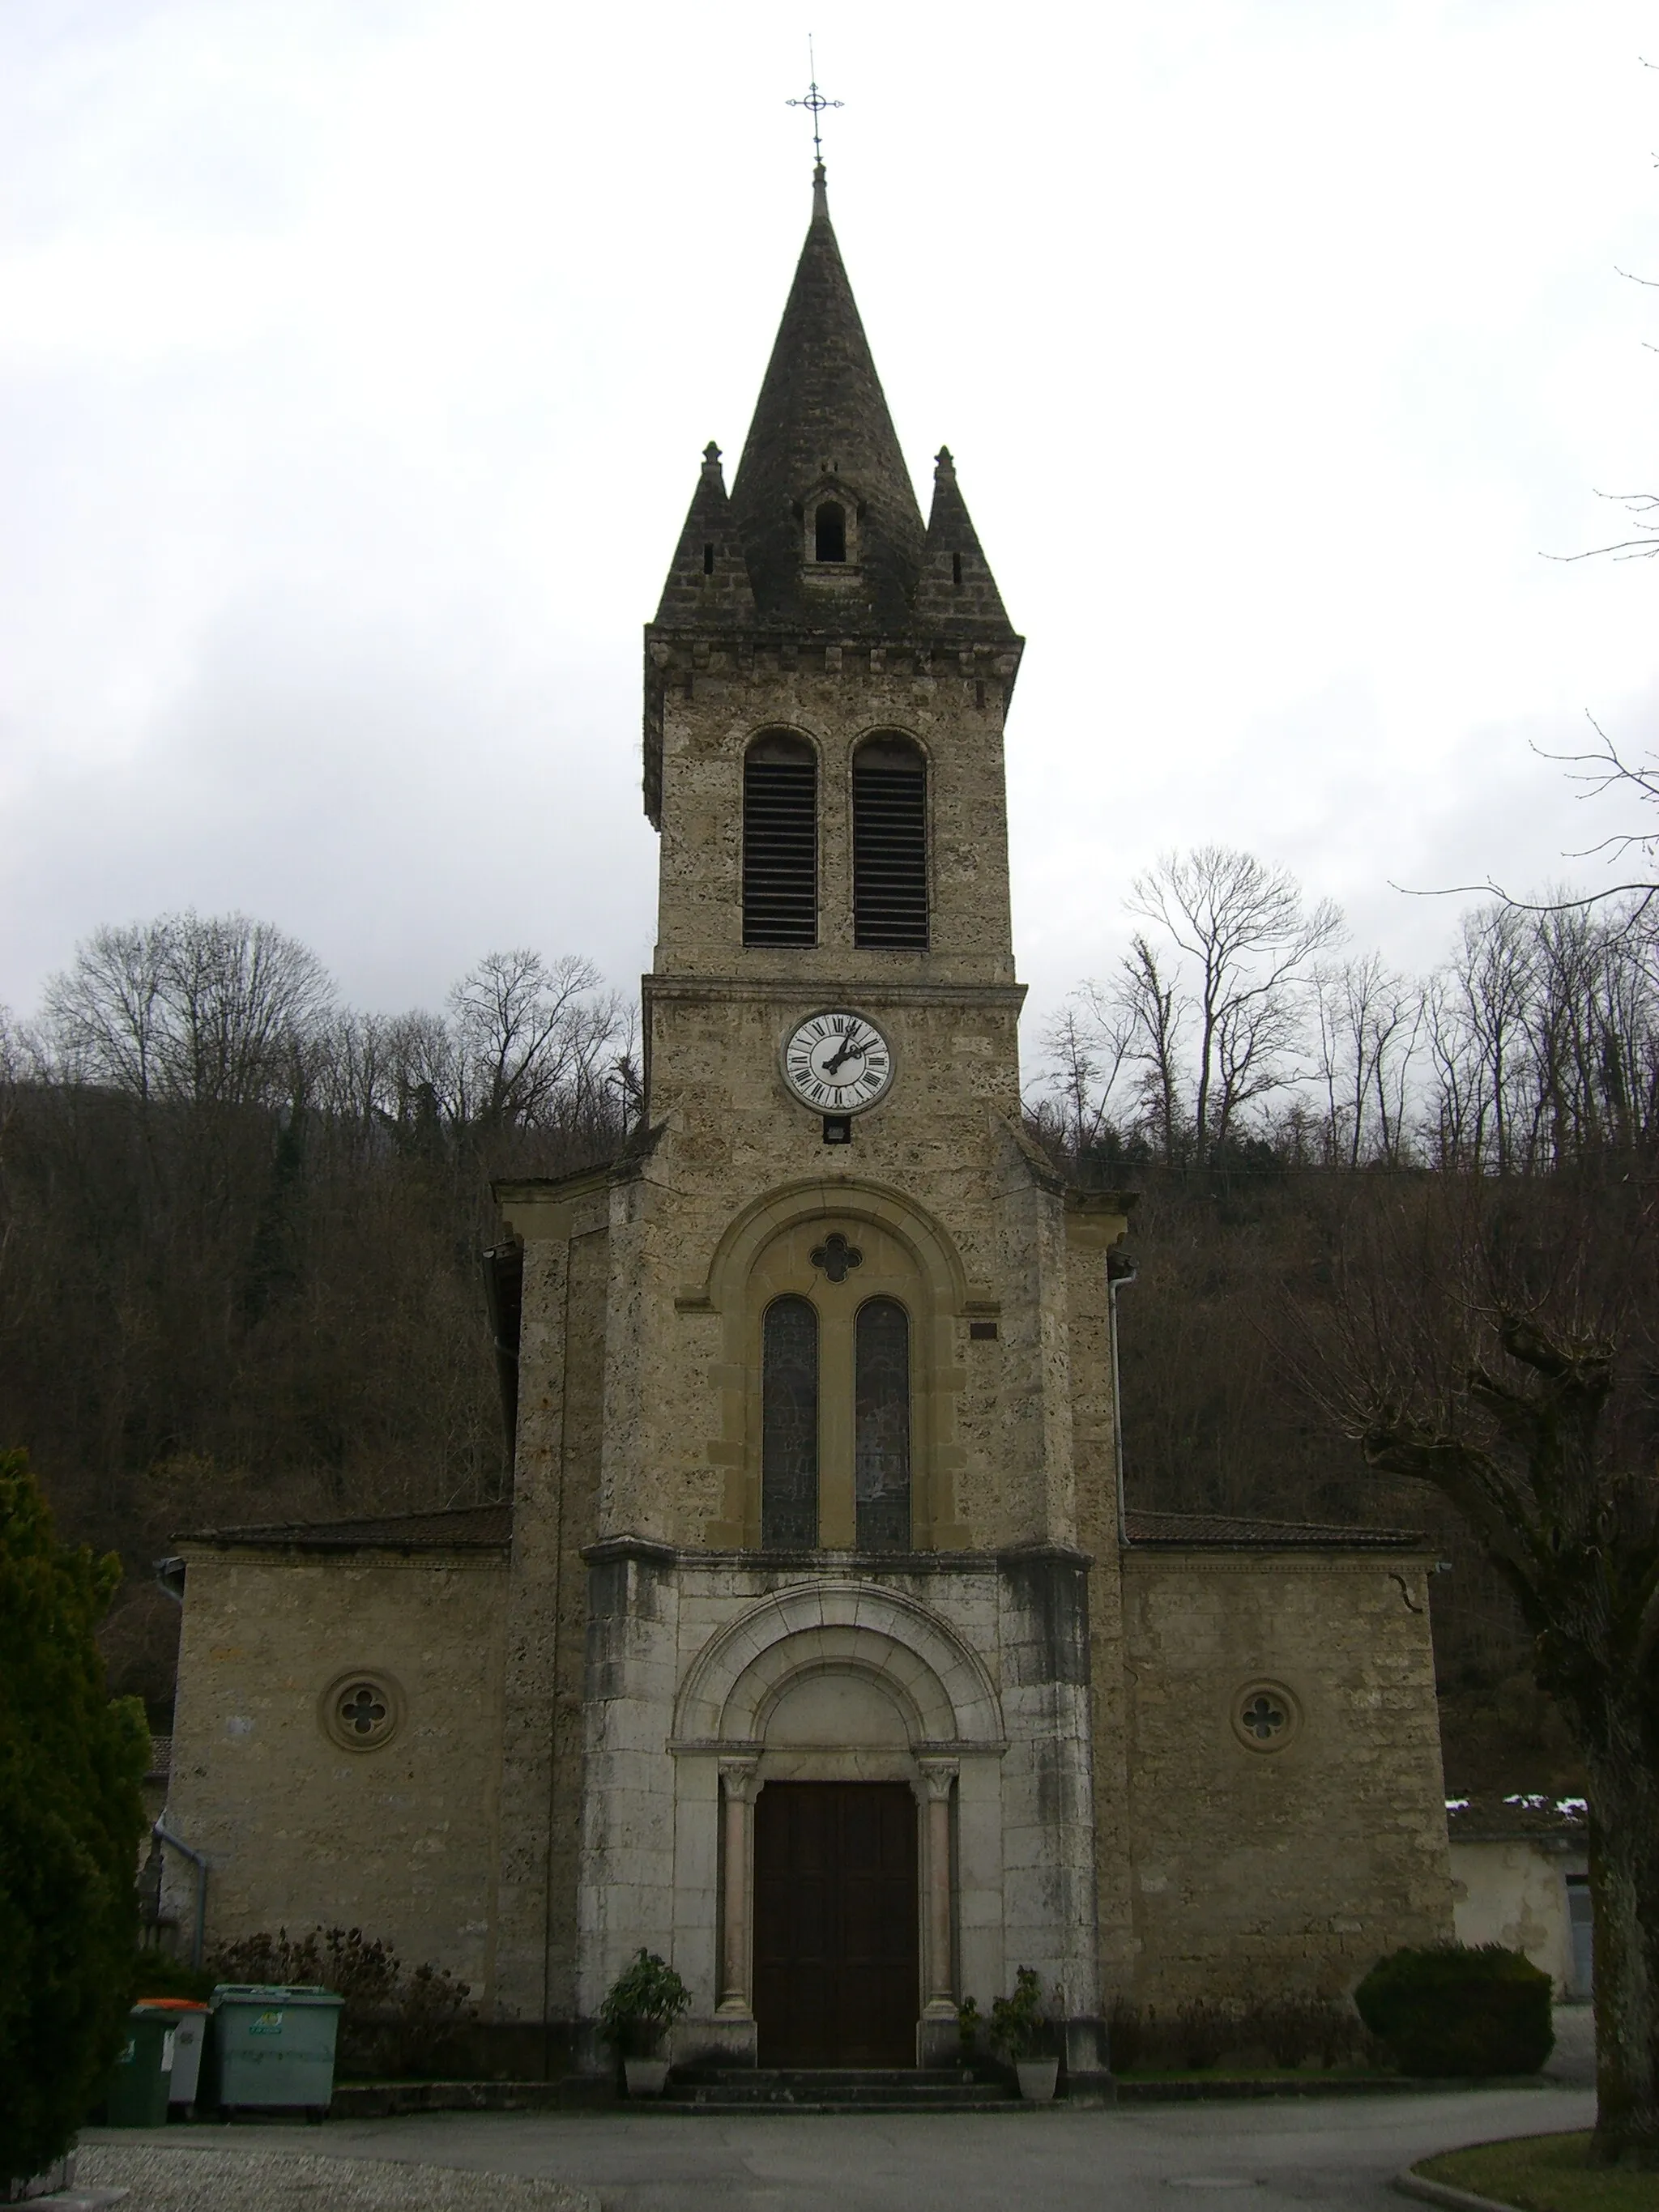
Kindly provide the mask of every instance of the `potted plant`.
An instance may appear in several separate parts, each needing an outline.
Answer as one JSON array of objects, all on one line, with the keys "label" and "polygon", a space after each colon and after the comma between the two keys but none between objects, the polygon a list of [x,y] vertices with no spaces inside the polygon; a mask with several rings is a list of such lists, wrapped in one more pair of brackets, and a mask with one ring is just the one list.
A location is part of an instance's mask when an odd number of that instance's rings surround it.
[{"label": "potted plant", "polygon": [[1042,2055],[1042,2047],[1048,2039],[1048,2023],[1042,2009],[1040,1980],[1034,1969],[1022,1966],[1017,1972],[1014,1995],[995,1999],[991,2008],[990,2039],[1016,2070],[1021,2098],[1031,2101],[1050,2101],[1054,2097],[1058,2074],[1058,2058]]},{"label": "potted plant", "polygon": [[983,2020],[975,2000],[969,1996],[963,1998],[957,2008],[960,2063],[963,2069],[972,2069],[977,2057],[977,2038]]},{"label": "potted plant", "polygon": [[661,2048],[669,2028],[690,2008],[690,1993],[676,1971],[659,1956],[642,1948],[610,1988],[600,2007],[600,2021],[607,2036],[622,2057],[628,2095],[634,2097],[662,2095],[670,2064]]}]

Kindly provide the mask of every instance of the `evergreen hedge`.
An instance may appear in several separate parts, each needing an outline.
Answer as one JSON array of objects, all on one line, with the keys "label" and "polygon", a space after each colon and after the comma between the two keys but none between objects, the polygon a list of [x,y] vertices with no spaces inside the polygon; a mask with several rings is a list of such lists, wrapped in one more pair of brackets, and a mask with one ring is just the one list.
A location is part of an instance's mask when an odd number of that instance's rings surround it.
[{"label": "evergreen hedge", "polygon": [[48,1510],[21,1452],[0,1452],[0,2179],[18,2179],[40,2172],[64,2154],[124,2043],[138,1933],[137,1854],[145,1823],[140,1787],[149,1754],[146,1717],[137,1700],[110,1701],[94,1632],[121,1578],[118,1560],[58,1543]]},{"label": "evergreen hedge", "polygon": [[1402,2073],[1425,2076],[1487,2076],[1535,2073],[1553,2048],[1551,1978],[1520,1953],[1493,1943],[1474,1948],[1449,1944],[1425,1949],[1401,1949],[1376,1962],[1354,1991],[1355,2004],[1365,2026],[1385,2044]]}]

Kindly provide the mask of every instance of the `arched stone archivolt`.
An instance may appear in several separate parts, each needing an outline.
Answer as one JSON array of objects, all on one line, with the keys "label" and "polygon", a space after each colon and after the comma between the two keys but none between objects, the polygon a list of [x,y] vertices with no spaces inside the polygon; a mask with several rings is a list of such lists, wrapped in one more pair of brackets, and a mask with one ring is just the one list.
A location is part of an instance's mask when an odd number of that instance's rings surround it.
[{"label": "arched stone archivolt", "polygon": [[[982,1871],[1000,1865],[1000,1815],[994,1778],[999,1755],[1006,1748],[1000,1698],[984,1663],[962,1637],[934,1613],[898,1591],[865,1583],[813,1583],[775,1591],[711,1636],[689,1667],[676,1704],[673,1751],[717,1769],[720,1907],[718,2016],[752,2025],[755,1800],[771,1779],[907,1779],[917,1794],[921,2022],[956,2023],[951,1805],[959,1786],[976,1779],[962,1810],[963,1848]],[[874,1741],[853,1738],[810,1747],[774,1741],[800,1690],[839,1675],[875,1693],[866,1712],[902,1718],[908,1743],[899,1747],[884,1725]]]},{"label": "arched stone archivolt", "polygon": [[933,1747],[1000,1752],[1005,1741],[1000,1698],[983,1663],[971,1648],[933,1613],[899,1593],[864,1583],[804,1586],[773,1594],[711,1637],[689,1668],[677,1702],[673,1735],[683,1747],[753,1749],[765,1741],[768,1718],[793,1684],[816,1673],[859,1674],[878,1685],[905,1719],[914,1753]]},{"label": "arched stone archivolt", "polygon": [[961,1312],[974,1296],[953,1241],[932,1216],[898,1188],[870,1181],[810,1180],[781,1187],[743,1209],[726,1228],[711,1260],[704,1285],[681,1299],[683,1304],[708,1305],[725,1312],[742,1295],[759,1251],[780,1234],[805,1222],[835,1217],[879,1224],[908,1249],[935,1304],[945,1312]]},{"label": "arched stone archivolt", "polygon": [[[898,1189],[871,1182],[812,1180],[775,1190],[737,1215],[720,1241],[703,1285],[681,1294],[682,1307],[713,1309],[721,1316],[722,1352],[718,1433],[710,1439],[711,1460],[726,1472],[721,1514],[705,1538],[713,1545],[757,1547],[761,1542],[761,1322],[768,1304],[786,1293],[805,1297],[826,1321],[843,1321],[867,1297],[890,1296],[903,1306],[910,1324],[912,1413],[911,1503],[914,1546],[921,1550],[953,1548],[963,1541],[957,1510],[957,1481],[962,1462],[956,1402],[963,1381],[957,1339],[958,1319],[976,1298],[952,1239],[930,1215]],[[831,1549],[854,1549],[850,1449],[850,1377],[834,1375],[823,1374],[822,1545]],[[828,1236],[837,1230],[860,1249],[866,1264],[833,1287],[811,1261]]]}]

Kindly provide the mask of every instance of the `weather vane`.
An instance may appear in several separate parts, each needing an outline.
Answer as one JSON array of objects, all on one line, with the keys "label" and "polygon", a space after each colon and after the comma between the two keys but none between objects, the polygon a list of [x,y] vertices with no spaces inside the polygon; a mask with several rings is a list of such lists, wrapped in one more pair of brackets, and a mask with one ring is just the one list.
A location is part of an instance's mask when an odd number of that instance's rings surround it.
[{"label": "weather vane", "polygon": [[803,98],[787,100],[787,105],[809,110],[811,116],[816,162],[822,167],[822,149],[819,118],[826,109],[841,107],[845,104],[838,100],[829,100],[823,95],[816,82],[816,65],[811,37],[809,33],[809,94]]}]

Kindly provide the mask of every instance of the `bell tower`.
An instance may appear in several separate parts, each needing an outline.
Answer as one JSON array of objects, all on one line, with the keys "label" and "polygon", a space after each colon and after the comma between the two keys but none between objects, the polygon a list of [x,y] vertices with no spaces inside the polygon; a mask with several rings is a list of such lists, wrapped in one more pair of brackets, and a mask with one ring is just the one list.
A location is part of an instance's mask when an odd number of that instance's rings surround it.
[{"label": "bell tower", "polygon": [[[950,1003],[956,1035],[975,1032],[974,1073],[1016,1111],[1018,1080],[1002,751],[1003,724],[1022,653],[945,451],[938,455],[929,520],[921,515],[831,224],[820,162],[807,234],[731,492],[716,446],[708,446],[655,619],[646,630],[644,804],[661,835],[658,945],[647,988],[650,1117],[714,1102],[726,1114],[750,1087],[735,1065],[736,1093],[709,1060],[709,1006],[745,1006],[787,1026],[792,1012],[848,1000],[874,1017],[906,1072],[882,1099],[895,1115],[926,1058],[922,1009]],[[821,1140],[799,1110],[825,1101],[790,1091],[785,1069],[771,1102],[804,1145]],[[732,1054],[751,1062],[756,1037],[729,1024]]]},{"label": "bell tower", "polygon": [[[1104,1252],[1125,1225],[1115,1195],[1068,1192],[1022,1125],[1004,789],[1003,727],[1022,653],[945,450],[923,522],[831,226],[820,163],[806,236],[732,487],[708,447],[655,617],[645,632],[644,804],[660,836],[658,942],[644,988],[646,1111],[616,1160],[555,1183],[497,1187],[524,1259],[514,1534],[518,1636],[530,1656],[557,1618],[568,1705],[583,1734],[556,1771],[580,1779],[566,1917],[548,1939],[582,2019],[641,1942],[673,1957],[696,1993],[697,2047],[762,2063],[910,2064],[957,2050],[957,1989],[999,1990],[1021,1961],[1066,1996],[1074,2080],[1098,2068],[1093,1724],[1113,1707],[1091,1688],[1096,1640],[1116,1634],[1116,1534]],[[836,1937],[805,2013],[797,1858],[852,1863],[855,1828],[890,1913],[878,1946],[885,1998],[858,1997],[863,1968]]]}]

